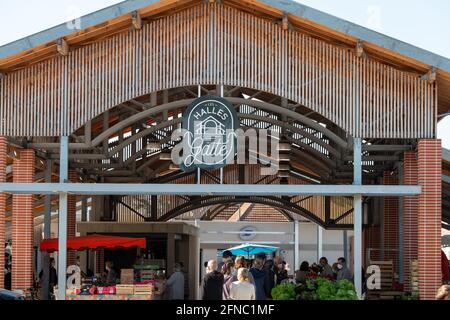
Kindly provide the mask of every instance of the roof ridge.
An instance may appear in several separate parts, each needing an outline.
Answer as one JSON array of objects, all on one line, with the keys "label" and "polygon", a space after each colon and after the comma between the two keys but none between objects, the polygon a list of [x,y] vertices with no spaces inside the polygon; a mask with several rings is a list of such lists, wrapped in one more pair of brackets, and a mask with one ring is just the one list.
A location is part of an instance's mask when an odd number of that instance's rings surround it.
[{"label": "roof ridge", "polygon": [[[292,0],[254,0],[257,2],[291,14],[345,34],[367,42],[401,55],[409,57],[425,64],[431,66],[450,72],[450,59],[413,45],[359,25],[305,5]],[[64,23],[1,46],[0,47],[0,60],[5,58],[58,39],[73,33],[67,26],[70,21]],[[101,23],[156,3],[165,1],[153,0],[127,0],[83,16],[79,18],[81,22],[81,30],[97,25]]]}]

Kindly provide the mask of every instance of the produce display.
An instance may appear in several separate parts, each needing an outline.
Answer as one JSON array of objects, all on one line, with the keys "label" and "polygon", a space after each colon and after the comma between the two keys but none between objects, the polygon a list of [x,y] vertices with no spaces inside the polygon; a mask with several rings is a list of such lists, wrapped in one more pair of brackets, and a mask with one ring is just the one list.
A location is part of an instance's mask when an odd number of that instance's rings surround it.
[{"label": "produce display", "polygon": [[357,294],[354,286],[349,280],[342,280],[334,282],[324,278],[319,278],[315,279],[308,279],[297,285],[290,283],[281,284],[273,288],[271,293],[274,300],[353,300],[357,300]]},{"label": "produce display", "polygon": [[295,300],[296,296],[296,285],[289,283],[283,283],[273,288],[271,292],[272,298],[275,300]]}]

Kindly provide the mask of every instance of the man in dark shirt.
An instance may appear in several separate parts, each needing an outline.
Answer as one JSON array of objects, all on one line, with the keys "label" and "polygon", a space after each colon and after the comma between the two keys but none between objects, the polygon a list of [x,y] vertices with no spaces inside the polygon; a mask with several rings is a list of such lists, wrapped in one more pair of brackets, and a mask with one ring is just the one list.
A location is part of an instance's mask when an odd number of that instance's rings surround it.
[{"label": "man in dark shirt", "polygon": [[217,271],[217,261],[213,260],[209,260],[207,267],[207,273],[204,278],[203,283],[203,287],[202,300],[222,300],[222,292],[223,288],[224,278],[223,274]]},{"label": "man in dark shirt", "polygon": [[[54,258],[50,258],[49,263],[49,273],[48,277],[49,288],[49,292],[52,293],[54,292],[54,286],[56,286],[58,282],[57,269],[56,271],[55,264],[55,260]],[[39,278],[42,283],[44,275],[42,269],[39,274]]]}]

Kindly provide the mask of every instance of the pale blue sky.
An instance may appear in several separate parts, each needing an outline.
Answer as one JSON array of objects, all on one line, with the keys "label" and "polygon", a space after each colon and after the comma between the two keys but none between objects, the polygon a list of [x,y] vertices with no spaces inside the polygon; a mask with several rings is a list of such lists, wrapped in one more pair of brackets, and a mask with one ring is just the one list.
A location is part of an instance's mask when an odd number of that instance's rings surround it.
[{"label": "pale blue sky", "polygon": [[[446,57],[450,59],[450,1],[446,0],[343,0],[300,0],[301,3],[364,26]],[[0,0],[0,45],[7,43],[105,7],[122,1],[120,0]],[[438,126],[438,137],[443,139],[443,146],[450,149],[450,116],[440,122]]]}]

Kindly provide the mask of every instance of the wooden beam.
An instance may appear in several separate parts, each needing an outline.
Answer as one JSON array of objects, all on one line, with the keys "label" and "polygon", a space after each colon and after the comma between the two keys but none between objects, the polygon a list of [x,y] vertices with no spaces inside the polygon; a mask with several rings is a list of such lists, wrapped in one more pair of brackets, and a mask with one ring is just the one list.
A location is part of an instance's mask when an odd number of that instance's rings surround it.
[{"label": "wooden beam", "polygon": [[437,77],[437,72],[435,67],[432,67],[426,74],[421,77],[422,80],[426,80],[427,82],[431,84],[435,82]]},{"label": "wooden beam", "polygon": [[142,29],[142,27],[143,25],[141,16],[138,11],[134,11],[133,13],[132,11],[132,24],[135,29],[138,30]]},{"label": "wooden beam", "polygon": [[288,13],[286,12],[284,12],[282,20],[282,29],[284,30],[288,30],[289,28],[289,24]]},{"label": "wooden beam", "polygon": [[360,58],[365,56],[363,55],[365,55],[363,42],[360,40],[359,39],[356,45],[356,56]]},{"label": "wooden beam", "polygon": [[62,38],[61,38],[57,40],[57,50],[60,55],[67,56],[69,53],[70,49],[68,43]]}]

